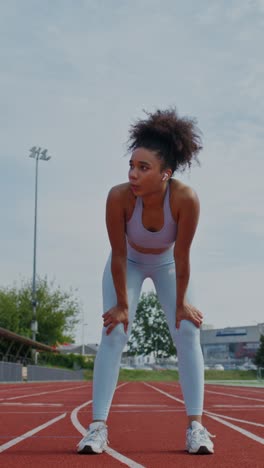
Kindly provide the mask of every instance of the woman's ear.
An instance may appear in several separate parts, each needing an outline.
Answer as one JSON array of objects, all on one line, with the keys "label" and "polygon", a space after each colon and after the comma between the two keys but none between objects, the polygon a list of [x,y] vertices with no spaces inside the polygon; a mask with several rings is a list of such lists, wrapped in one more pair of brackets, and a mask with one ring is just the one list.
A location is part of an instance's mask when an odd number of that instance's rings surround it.
[{"label": "woman's ear", "polygon": [[172,176],[172,172],[171,169],[166,169],[166,170],[163,175],[162,179],[163,181],[167,180]]}]

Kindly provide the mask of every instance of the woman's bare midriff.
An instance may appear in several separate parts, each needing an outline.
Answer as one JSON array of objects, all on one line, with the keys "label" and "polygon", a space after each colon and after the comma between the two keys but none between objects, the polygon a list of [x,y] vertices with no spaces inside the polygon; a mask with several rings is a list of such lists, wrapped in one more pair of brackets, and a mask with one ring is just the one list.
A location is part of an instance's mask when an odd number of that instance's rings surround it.
[{"label": "woman's bare midriff", "polygon": [[148,254],[157,254],[157,255],[162,253],[169,249],[167,248],[154,249],[146,248],[138,246],[131,241],[128,240],[129,245],[135,250],[139,252],[139,253]]}]

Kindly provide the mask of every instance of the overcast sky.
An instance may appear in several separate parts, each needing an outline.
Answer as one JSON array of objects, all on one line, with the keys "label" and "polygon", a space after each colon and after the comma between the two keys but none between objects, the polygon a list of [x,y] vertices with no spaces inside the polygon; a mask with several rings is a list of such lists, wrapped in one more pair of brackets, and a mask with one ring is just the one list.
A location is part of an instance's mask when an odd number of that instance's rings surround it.
[{"label": "overcast sky", "polygon": [[[102,306],[101,278],[109,247],[105,226],[105,199],[111,186],[127,180],[128,158],[125,154],[129,126],[146,111],[175,105],[180,115],[195,116],[203,133],[204,150],[200,153],[201,165],[178,177],[197,190],[201,204],[201,218],[192,249],[192,290],[195,304],[205,313],[205,323],[218,327],[252,325],[264,320],[263,296],[264,262],[264,191],[263,187],[264,65],[263,59],[264,27],[264,0],[95,0],[0,0],[0,133],[0,174],[1,232],[0,255],[1,261],[0,286],[8,286],[32,277],[35,163],[27,156],[33,144],[49,150],[52,160],[39,163],[37,273],[47,277],[65,290],[74,289],[83,307],[85,342],[97,342],[100,338]],[[82,342],[81,326],[76,331],[76,342]],[[146,281],[144,291],[153,287]]]}]

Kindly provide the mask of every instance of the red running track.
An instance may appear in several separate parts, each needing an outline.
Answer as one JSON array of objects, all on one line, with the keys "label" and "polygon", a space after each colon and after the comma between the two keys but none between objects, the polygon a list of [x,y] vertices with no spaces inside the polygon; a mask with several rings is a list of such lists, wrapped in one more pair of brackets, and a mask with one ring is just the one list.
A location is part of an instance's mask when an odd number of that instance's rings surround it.
[{"label": "red running track", "polygon": [[132,468],[189,467],[216,467],[264,468],[264,388],[253,388],[212,385],[206,385],[204,425],[215,435],[215,455],[189,455],[185,450],[185,441],[186,419],[179,383],[157,382],[150,383],[138,382],[120,383],[115,394],[108,423],[110,444],[109,452],[99,455],[78,455],[75,447],[91,420],[91,382],[57,382],[52,383],[2,384],[0,388],[0,410],[1,414],[0,437],[1,467],[6,468],[21,467],[54,468],[60,466],[74,468],[86,466],[93,467],[120,467],[128,466]]}]

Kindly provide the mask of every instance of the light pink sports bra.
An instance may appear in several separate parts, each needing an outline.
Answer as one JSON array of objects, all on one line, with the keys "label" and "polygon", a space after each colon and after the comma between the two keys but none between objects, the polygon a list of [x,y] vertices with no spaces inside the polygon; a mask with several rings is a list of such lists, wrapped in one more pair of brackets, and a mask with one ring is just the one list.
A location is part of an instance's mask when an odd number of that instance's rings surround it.
[{"label": "light pink sports bra", "polygon": [[160,231],[152,232],[143,227],[142,218],[143,205],[141,197],[137,197],[135,207],[131,218],[126,224],[126,231],[127,239],[139,247],[148,248],[170,248],[175,243],[177,234],[177,225],[171,214],[170,203],[170,183],[168,185],[164,199],[163,212],[164,210],[164,224]]}]

